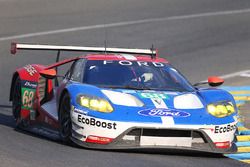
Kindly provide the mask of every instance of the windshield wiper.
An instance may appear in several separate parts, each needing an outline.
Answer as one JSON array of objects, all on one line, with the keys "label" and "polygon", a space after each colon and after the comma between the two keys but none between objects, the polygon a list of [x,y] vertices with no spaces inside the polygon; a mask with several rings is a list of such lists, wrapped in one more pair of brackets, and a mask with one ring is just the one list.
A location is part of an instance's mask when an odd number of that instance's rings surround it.
[{"label": "windshield wiper", "polygon": [[99,87],[107,88],[116,89],[126,89],[141,90],[150,90],[163,91],[178,92],[188,92],[185,90],[174,89],[168,88],[150,88],[143,85],[140,87],[129,85],[99,85]]},{"label": "windshield wiper", "polygon": [[104,87],[116,89],[127,89],[142,90],[152,90],[149,88],[144,86],[142,87],[138,87],[129,85],[119,86],[113,85],[109,85],[111,86],[104,86]]},{"label": "windshield wiper", "polygon": [[176,92],[188,92],[185,90],[176,89],[166,88],[152,88],[149,90],[163,91]]}]

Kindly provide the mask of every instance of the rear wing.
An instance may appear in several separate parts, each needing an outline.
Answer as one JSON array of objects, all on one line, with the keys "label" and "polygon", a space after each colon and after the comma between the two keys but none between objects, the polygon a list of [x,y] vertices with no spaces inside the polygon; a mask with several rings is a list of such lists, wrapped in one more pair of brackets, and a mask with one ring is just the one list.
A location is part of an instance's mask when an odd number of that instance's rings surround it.
[{"label": "rear wing", "polygon": [[152,47],[151,49],[135,49],[119,48],[115,48],[97,47],[91,47],[73,46],[67,46],[53,45],[35,44],[29,44],[15,43],[11,43],[11,54],[16,54],[17,52],[17,50],[43,50],[58,51],[58,53],[61,51],[67,51],[86,52],[97,52],[112,53],[131,54],[149,55],[153,58],[157,57],[158,55],[157,50]]},{"label": "rear wing", "polygon": [[[10,50],[11,54],[16,54],[18,50],[42,50],[53,51],[57,51],[56,63],[52,65],[47,67],[47,69],[54,68],[55,68],[57,72],[57,66],[59,66],[72,61],[76,60],[78,58],[74,58],[62,61],[63,62],[59,62],[60,56],[60,52],[63,51],[67,51],[86,52],[96,52],[111,53],[132,54],[143,55],[147,55],[151,56],[151,59],[155,59],[158,55],[158,51],[152,47],[151,49],[134,49],[120,48],[116,48],[96,47],[92,47],[72,46],[66,46],[54,45],[34,44],[13,43],[11,43],[11,44],[11,48]],[[55,84],[55,85],[59,86],[58,81],[56,77]]]}]

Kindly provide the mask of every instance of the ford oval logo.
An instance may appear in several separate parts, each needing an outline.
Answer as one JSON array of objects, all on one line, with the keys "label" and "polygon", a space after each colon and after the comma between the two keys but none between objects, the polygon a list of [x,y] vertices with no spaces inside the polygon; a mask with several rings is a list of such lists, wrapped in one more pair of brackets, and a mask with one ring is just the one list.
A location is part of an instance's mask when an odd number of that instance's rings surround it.
[{"label": "ford oval logo", "polygon": [[187,117],[191,115],[190,113],[185,112],[176,110],[168,109],[162,109],[156,108],[158,109],[150,109],[142,110],[138,112],[141,115],[147,116],[158,117],[163,117],[167,116],[176,117]]}]

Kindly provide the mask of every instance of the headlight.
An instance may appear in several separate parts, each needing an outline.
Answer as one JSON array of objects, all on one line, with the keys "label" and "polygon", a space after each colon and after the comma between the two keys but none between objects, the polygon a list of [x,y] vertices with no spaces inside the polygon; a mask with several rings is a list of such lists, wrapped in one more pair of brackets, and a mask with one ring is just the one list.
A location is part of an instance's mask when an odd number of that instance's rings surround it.
[{"label": "headlight", "polygon": [[207,111],[212,115],[219,118],[225,117],[230,115],[235,112],[235,109],[232,103],[230,102],[223,102],[221,103],[215,104],[211,104],[207,105]]},{"label": "headlight", "polygon": [[83,95],[79,95],[77,101],[81,106],[88,108],[92,110],[98,111],[100,112],[109,113],[113,111],[113,109],[111,105],[107,100],[100,98],[91,96]]}]

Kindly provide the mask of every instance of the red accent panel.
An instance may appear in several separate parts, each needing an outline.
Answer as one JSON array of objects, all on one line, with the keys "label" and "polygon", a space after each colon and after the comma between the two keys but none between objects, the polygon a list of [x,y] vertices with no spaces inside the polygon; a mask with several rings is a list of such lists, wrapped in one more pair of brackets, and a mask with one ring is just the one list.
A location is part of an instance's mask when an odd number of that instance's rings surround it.
[{"label": "red accent panel", "polygon": [[29,119],[29,117],[30,111],[25,109],[22,109],[21,112],[20,116],[21,114],[21,118],[28,119]]},{"label": "red accent panel", "polygon": [[50,75],[51,76],[55,76],[56,74],[56,70],[52,69],[47,69],[49,70],[44,70],[40,71],[40,74]]},{"label": "red accent panel", "polygon": [[152,62],[157,62],[168,63],[168,61],[163,58],[159,58],[157,57],[154,59],[152,59],[150,55],[144,55],[146,56],[141,55],[137,55],[133,56],[137,59],[134,60],[126,59],[126,57],[121,54],[106,54],[108,55],[102,54],[91,54],[86,56],[86,59],[91,60],[109,60],[120,61],[124,60],[131,61],[135,61]]},{"label": "red accent panel", "polygon": [[112,142],[113,139],[111,138],[97,136],[93,136],[91,135],[87,137],[86,142],[90,143],[103,144],[107,144],[111,142]]},{"label": "red accent panel", "polygon": [[49,69],[57,67],[70,62],[83,58],[85,58],[89,60],[117,60],[117,61],[121,60],[136,61],[153,62],[157,62],[168,63],[167,59],[156,57],[156,59],[151,59],[151,56],[149,55],[136,55],[135,58],[137,59],[133,60],[129,60],[125,58],[122,54],[88,54],[90,55],[83,56],[67,59],[64,60],[50,65],[45,68],[45,69]]},{"label": "red accent panel", "polygon": [[230,147],[231,145],[232,144],[228,141],[224,141],[226,142],[216,142],[214,143],[217,148],[225,149]]},{"label": "red accent panel", "polygon": [[[21,80],[31,81],[34,82],[38,82],[38,78],[40,75],[39,76],[39,71],[44,69],[45,67],[41,65],[34,64],[32,65],[27,65],[19,69],[17,69],[18,74]],[[25,119],[29,120],[30,116],[30,110],[25,109],[21,109],[21,118],[25,118]],[[33,108],[38,108],[38,105],[36,97],[35,97],[33,106],[35,107]]]},{"label": "red accent panel", "polygon": [[49,97],[47,98],[52,99],[54,94],[53,93],[53,84],[52,80],[48,80],[48,86],[47,84],[48,88],[47,86],[48,95]]},{"label": "red accent panel", "polygon": [[36,82],[38,81],[38,77],[40,76],[39,71],[43,70],[45,67],[46,66],[35,64],[31,64],[33,65],[27,65],[19,69],[17,69],[17,71],[21,79],[22,80],[26,80]]},{"label": "red accent panel", "polygon": [[49,69],[57,67],[70,62],[80,59],[80,57],[76,57],[74,58],[66,59],[62,61],[52,64],[46,67],[46,69]]}]

